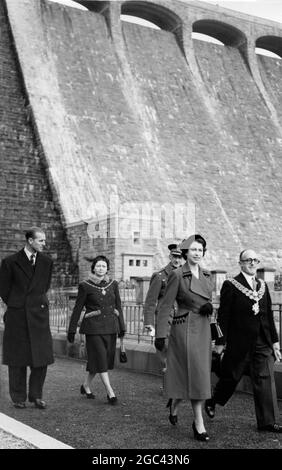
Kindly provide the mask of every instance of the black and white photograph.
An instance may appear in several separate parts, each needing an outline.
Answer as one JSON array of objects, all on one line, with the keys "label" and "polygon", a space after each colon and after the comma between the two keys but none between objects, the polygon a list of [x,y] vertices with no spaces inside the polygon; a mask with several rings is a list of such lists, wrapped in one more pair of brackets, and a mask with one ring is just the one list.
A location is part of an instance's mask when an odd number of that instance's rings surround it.
[{"label": "black and white photograph", "polygon": [[282,445],[282,0],[0,0],[0,454],[13,457],[20,463],[55,464],[59,452],[66,464],[129,467],[133,465],[188,465],[194,469],[204,465],[243,465],[247,457],[270,466]]}]

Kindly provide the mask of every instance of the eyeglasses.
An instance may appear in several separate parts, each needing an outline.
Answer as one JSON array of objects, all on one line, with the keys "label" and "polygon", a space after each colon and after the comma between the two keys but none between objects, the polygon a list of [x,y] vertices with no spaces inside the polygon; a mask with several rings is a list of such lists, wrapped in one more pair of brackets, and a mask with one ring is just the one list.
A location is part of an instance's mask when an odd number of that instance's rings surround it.
[{"label": "eyeglasses", "polygon": [[177,259],[183,258],[181,257],[183,256],[179,255],[172,254],[173,259],[174,258],[179,258]]},{"label": "eyeglasses", "polygon": [[254,263],[255,264],[259,264],[260,262],[260,260],[256,258],[252,259],[253,258],[249,258],[247,259],[243,259],[240,261],[248,264]]}]

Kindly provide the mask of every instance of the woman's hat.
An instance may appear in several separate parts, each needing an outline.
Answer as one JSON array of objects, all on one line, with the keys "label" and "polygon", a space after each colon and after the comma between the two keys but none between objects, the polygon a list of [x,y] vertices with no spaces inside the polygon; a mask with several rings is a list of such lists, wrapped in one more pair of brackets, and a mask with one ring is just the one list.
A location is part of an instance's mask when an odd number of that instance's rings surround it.
[{"label": "woman's hat", "polygon": [[206,248],[206,242],[204,238],[199,234],[194,234],[196,235],[192,235],[186,239],[185,239],[180,243],[179,248],[181,250],[188,250],[191,244],[195,241],[201,241],[203,245],[204,251]]}]

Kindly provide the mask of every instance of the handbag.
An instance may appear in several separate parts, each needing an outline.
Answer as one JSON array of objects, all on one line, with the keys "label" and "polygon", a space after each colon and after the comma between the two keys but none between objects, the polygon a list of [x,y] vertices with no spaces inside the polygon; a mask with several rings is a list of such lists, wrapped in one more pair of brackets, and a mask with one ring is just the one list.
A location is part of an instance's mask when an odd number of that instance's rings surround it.
[{"label": "handbag", "polygon": [[121,363],[126,363],[127,361],[127,357],[125,347],[123,341],[121,341],[120,346],[120,353],[119,358]]},{"label": "handbag", "polygon": [[211,330],[211,337],[212,341],[216,341],[223,337],[223,334],[221,329],[218,323],[216,321],[210,324]]}]

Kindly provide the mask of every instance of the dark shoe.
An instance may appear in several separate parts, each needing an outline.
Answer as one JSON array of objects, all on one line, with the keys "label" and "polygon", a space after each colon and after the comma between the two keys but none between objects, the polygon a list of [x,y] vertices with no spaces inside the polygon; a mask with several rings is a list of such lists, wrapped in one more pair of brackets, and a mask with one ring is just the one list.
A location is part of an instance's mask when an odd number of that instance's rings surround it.
[{"label": "dark shoe", "polygon": [[36,408],[41,409],[45,409],[47,406],[46,402],[41,399],[38,398],[34,400],[34,404]]},{"label": "dark shoe", "polygon": [[118,400],[116,396],[110,397],[108,396],[110,395],[107,395],[107,399],[110,404],[112,405],[116,405]]},{"label": "dark shoe", "polygon": [[259,431],[265,431],[277,433],[282,433],[282,426],[278,424],[275,423],[275,424],[263,426],[258,428]]},{"label": "dark shoe", "polygon": [[178,419],[177,415],[173,415],[172,412],[172,406],[173,400],[171,399],[170,398],[166,406],[166,407],[170,409],[169,420],[172,425],[176,425],[178,420]]},{"label": "dark shoe", "polygon": [[13,406],[16,408],[22,409],[26,408],[26,406],[25,402],[13,402]]},{"label": "dark shoe", "polygon": [[204,408],[206,413],[209,417],[209,418],[213,419],[215,416],[215,406],[216,406],[213,400],[214,399],[209,399],[205,401]]},{"label": "dark shoe", "polygon": [[206,432],[200,433],[197,430],[195,424],[195,423],[193,420],[192,427],[194,434],[194,438],[198,440],[199,441],[207,442],[210,439],[207,433]]},{"label": "dark shoe", "polygon": [[95,397],[95,396],[91,391],[90,393],[86,392],[84,385],[81,385],[80,389],[80,393],[83,394],[85,394],[88,399],[94,399]]}]

